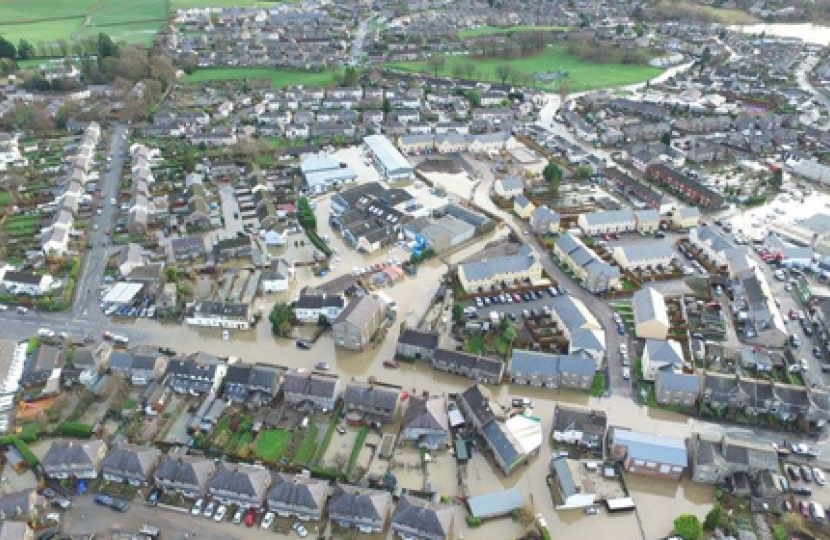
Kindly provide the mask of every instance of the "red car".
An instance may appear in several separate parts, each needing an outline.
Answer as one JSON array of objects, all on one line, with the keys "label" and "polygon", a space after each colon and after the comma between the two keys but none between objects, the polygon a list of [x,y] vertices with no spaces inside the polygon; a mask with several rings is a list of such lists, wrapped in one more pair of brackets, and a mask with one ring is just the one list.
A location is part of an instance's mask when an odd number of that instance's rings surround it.
[{"label": "red car", "polygon": [[253,527],[256,521],[256,509],[251,508],[246,511],[244,518],[244,524],[248,527]]},{"label": "red car", "polygon": [[383,361],[383,366],[389,368],[395,369],[399,367],[398,362],[394,360],[387,360]]}]

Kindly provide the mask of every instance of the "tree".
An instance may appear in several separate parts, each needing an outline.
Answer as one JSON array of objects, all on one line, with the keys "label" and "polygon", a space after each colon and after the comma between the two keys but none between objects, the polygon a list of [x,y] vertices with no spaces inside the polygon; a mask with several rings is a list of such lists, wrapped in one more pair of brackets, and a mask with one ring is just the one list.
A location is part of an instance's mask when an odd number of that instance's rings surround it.
[{"label": "tree", "polygon": [[344,72],[342,84],[347,87],[352,87],[357,86],[359,77],[357,70],[353,67],[349,65]]},{"label": "tree", "polygon": [[515,340],[517,336],[517,332],[514,324],[510,324],[502,331],[502,336],[508,343],[512,344],[514,340]]},{"label": "tree", "polygon": [[545,167],[543,170],[543,178],[548,182],[561,182],[563,175],[562,170],[557,163],[551,160]]},{"label": "tree", "polygon": [[297,212],[299,223],[305,228],[311,230],[316,230],[316,217],[313,210],[310,205],[308,199],[304,197],[297,198]]},{"label": "tree", "polygon": [[779,167],[773,173],[771,182],[773,187],[776,191],[780,191],[783,185],[783,169]]},{"label": "tree", "polygon": [[327,316],[326,315],[321,313],[318,318],[318,323],[317,321],[318,326],[325,327],[329,326],[329,321]]},{"label": "tree", "polygon": [[97,43],[97,55],[99,67],[102,65],[102,61],[106,58],[116,56],[118,52],[118,47],[108,35],[103,33],[99,33]]},{"label": "tree", "polygon": [[508,64],[500,64],[495,67],[495,74],[503,85],[509,77],[513,74],[513,67]]},{"label": "tree", "polygon": [[391,112],[392,106],[391,108],[391,103],[388,97],[383,97],[382,107],[384,114],[388,114]]},{"label": "tree", "polygon": [[26,60],[34,58],[35,54],[35,48],[25,39],[21,38],[18,45],[17,51],[19,59]]},{"label": "tree", "polygon": [[671,143],[671,133],[672,132],[668,131],[661,135],[660,142],[668,147]]},{"label": "tree", "polygon": [[583,165],[577,168],[577,172],[578,176],[584,180],[585,180],[589,179],[592,175],[592,171],[590,167],[591,166]]},{"label": "tree", "polygon": [[618,24],[615,29],[615,30],[617,36],[621,36],[624,34],[625,30],[625,26],[622,24]]},{"label": "tree", "polygon": [[471,108],[477,108],[481,107],[481,98],[479,93],[473,90],[469,90],[464,94],[470,103]]},{"label": "tree", "polygon": [[721,525],[722,519],[722,506],[720,503],[716,503],[713,507],[707,514],[704,521],[704,527],[708,530],[713,530]]},{"label": "tree", "polygon": [[15,59],[17,56],[17,52],[14,44],[9,41],[1,36],[0,37],[0,58]]},{"label": "tree", "polygon": [[702,526],[699,519],[694,514],[683,514],[674,520],[674,532],[680,536],[685,540],[699,540],[703,533]]},{"label": "tree", "polygon": [[463,317],[464,313],[464,309],[462,305],[455,303],[452,308],[452,315],[454,323],[460,323]]},{"label": "tree", "polygon": [[291,331],[293,316],[293,309],[291,305],[286,303],[276,303],[273,307],[269,315],[269,321],[272,327],[272,334],[279,336],[287,336]]},{"label": "tree", "polygon": [[433,74],[433,76],[437,76],[440,71],[442,70],[446,63],[446,60],[443,55],[439,54],[433,54],[428,58],[427,63],[431,71]]}]

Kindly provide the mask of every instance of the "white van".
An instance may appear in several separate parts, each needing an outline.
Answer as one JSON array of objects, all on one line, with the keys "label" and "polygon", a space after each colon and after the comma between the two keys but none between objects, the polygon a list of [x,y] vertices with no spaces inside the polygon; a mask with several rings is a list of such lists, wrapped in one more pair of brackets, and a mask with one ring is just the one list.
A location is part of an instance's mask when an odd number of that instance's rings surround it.
[{"label": "white van", "polygon": [[814,502],[810,502],[810,513],[812,517],[816,522],[820,523],[824,523],[826,519],[825,511],[818,503]]}]

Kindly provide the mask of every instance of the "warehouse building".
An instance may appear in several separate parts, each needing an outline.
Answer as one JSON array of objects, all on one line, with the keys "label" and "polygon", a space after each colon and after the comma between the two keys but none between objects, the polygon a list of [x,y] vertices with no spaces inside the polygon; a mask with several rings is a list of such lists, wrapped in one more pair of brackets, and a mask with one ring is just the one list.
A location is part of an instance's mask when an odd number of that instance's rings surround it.
[{"label": "warehouse building", "polygon": [[382,135],[372,135],[364,138],[365,147],[371,156],[377,169],[382,176],[389,180],[404,180],[411,179],[414,174],[414,169],[405,157],[400,153],[386,136]]}]

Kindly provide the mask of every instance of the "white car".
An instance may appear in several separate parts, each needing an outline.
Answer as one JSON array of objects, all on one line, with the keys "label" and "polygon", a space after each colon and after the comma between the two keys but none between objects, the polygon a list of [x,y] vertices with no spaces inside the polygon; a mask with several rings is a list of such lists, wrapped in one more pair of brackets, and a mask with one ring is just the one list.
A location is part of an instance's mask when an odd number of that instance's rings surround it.
[{"label": "white car", "polygon": [[622,370],[622,375],[625,380],[631,379],[630,378],[630,369],[627,367],[623,367]]},{"label": "white car", "polygon": [[213,517],[214,521],[219,522],[223,521],[227,513],[227,506],[223,505],[221,505],[217,510],[214,516]]},{"label": "white car", "polygon": [[197,516],[201,514],[203,505],[204,505],[204,499],[201,498],[196,500],[196,501],[191,509],[191,514]]},{"label": "white car", "polygon": [[275,512],[267,512],[264,516],[262,520],[260,525],[262,529],[270,529],[274,521],[275,517]]},{"label": "white car", "polygon": [[815,466],[812,470],[814,479],[817,484],[821,486],[825,485],[827,483],[825,475],[822,470]]},{"label": "white car", "polygon": [[619,353],[622,354],[626,354],[627,352],[627,344],[625,343],[621,343],[619,347]]},{"label": "white car", "polygon": [[308,531],[302,524],[298,522],[294,522],[292,525],[292,529],[302,538],[304,538],[308,536]]},{"label": "white car", "polygon": [[54,331],[50,329],[46,328],[40,328],[37,333],[39,337],[44,338],[52,338],[56,335]]}]

